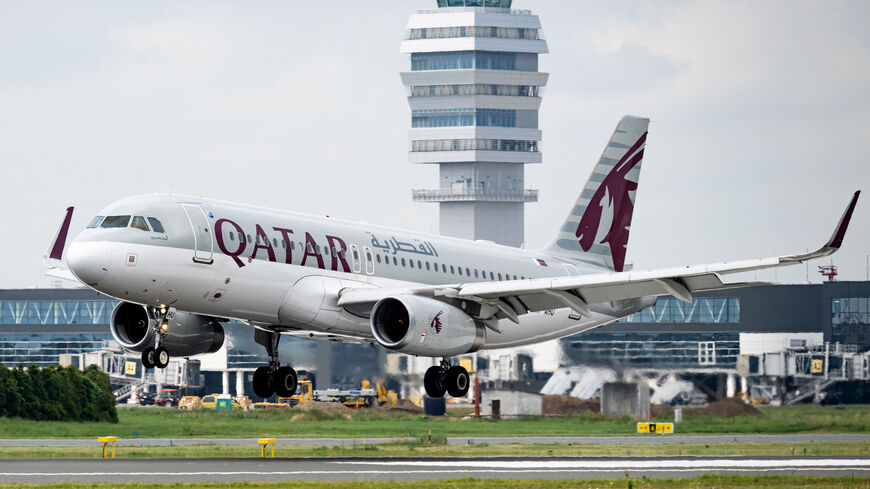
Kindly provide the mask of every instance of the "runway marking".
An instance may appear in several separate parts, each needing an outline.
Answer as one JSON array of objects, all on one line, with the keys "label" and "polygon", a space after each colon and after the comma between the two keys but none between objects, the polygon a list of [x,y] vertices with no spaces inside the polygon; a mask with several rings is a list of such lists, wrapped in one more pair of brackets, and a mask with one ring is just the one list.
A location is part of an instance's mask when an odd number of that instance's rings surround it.
[{"label": "runway marking", "polygon": [[[13,477],[17,476],[38,477],[67,476],[96,477],[115,476],[240,476],[246,475],[257,476],[325,475],[389,475],[412,474],[465,474],[498,473],[504,474],[505,470],[487,469],[478,469],[474,470],[404,470],[394,471],[372,470],[332,471],[272,471],[266,472],[244,471],[220,472],[47,472],[14,472],[0,473],[0,477]],[[857,472],[870,472],[870,468],[852,467],[823,467],[819,468],[807,467],[782,467],[780,468],[763,468],[759,469],[737,468],[724,469],[728,472],[764,472],[793,471],[839,471],[847,469]],[[666,473],[685,472],[694,472],[705,469],[700,467],[691,469],[670,468],[644,469],[643,473],[660,472]],[[587,472],[580,469],[552,469],[545,473],[568,473]],[[594,470],[600,473],[623,473],[627,470],[633,472],[629,468]],[[525,469],[509,470],[508,473],[541,473],[540,470]]]},{"label": "runway marking", "polygon": [[[394,465],[437,467],[460,467],[515,469],[537,468],[542,469],[572,468],[579,469],[656,469],[667,467],[675,469],[722,468],[730,469],[736,464],[749,468],[835,467],[866,467],[870,470],[870,459],[774,459],[770,460],[734,459],[705,459],[701,460],[602,460],[526,461],[478,461],[474,460],[464,461],[390,461]],[[330,463],[356,465],[383,465],[385,462],[367,461],[338,461]]]}]

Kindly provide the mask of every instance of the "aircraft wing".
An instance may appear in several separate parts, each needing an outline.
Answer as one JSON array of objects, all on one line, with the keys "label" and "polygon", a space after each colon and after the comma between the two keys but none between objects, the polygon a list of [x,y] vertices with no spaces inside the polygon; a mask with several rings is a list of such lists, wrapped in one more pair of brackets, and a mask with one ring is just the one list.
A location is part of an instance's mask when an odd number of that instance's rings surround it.
[{"label": "aircraft wing", "polygon": [[482,311],[491,311],[490,317],[507,318],[516,322],[518,315],[530,312],[567,307],[584,316],[590,316],[589,304],[653,296],[673,296],[683,301],[692,302],[692,293],[762,284],[757,282],[723,283],[721,275],[792,265],[830,255],[840,249],[860,192],[856,191],[829,240],[819,249],[812,252],[752,260],[640,271],[598,273],[587,275],[520,280],[417,287],[404,289],[349,288],[340,291],[339,306],[374,304],[380,299],[399,294],[412,294],[449,299],[464,299],[487,305]]}]

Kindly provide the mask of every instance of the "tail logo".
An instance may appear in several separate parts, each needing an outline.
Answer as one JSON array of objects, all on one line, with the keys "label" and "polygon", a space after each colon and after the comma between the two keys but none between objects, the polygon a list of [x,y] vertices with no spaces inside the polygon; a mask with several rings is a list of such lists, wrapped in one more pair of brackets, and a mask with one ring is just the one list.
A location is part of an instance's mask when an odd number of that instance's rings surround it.
[{"label": "tail logo", "polygon": [[441,317],[444,313],[443,309],[435,315],[432,320],[430,324],[430,328],[435,328],[436,334],[440,334],[440,332],[443,326],[442,325]]},{"label": "tail logo", "polygon": [[648,133],[644,133],[624,155],[600,184],[588,205],[579,223],[575,235],[584,251],[589,251],[593,244],[601,224],[603,206],[606,197],[606,205],[612,207],[613,211],[609,230],[599,244],[609,244],[614,270],[618,272],[623,271],[629,232],[629,228],[633,213],[634,205],[628,192],[637,190],[638,183],[627,179],[628,173],[642,160],[644,151],[643,147]]}]

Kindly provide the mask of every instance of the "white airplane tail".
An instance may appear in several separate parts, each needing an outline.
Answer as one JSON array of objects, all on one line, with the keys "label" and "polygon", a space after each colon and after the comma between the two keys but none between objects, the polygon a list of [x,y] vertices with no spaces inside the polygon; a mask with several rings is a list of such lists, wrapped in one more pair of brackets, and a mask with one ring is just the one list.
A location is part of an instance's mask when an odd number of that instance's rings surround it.
[{"label": "white airplane tail", "polygon": [[583,190],[554,240],[542,250],[549,254],[602,266],[618,272],[623,271],[631,222],[647,135],[649,119],[626,115],[620,120]]}]

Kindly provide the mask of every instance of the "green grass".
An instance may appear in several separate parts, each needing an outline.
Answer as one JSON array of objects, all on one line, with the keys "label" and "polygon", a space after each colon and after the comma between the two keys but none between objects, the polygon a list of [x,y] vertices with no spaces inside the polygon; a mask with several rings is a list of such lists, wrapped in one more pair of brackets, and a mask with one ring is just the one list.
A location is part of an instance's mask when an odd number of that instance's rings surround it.
[{"label": "green grass", "polygon": [[[790,456],[870,456],[870,444],[861,442],[781,443],[718,443],[714,444],[692,443],[649,445],[537,444],[528,445],[512,444],[490,445],[486,444],[462,445],[427,444],[419,442],[389,443],[391,444],[336,446],[332,447],[314,446],[277,445],[275,451],[276,457],[294,458],[309,457],[469,457],[506,456],[540,457],[557,456]],[[253,443],[247,446],[231,445],[204,445],[149,447],[124,446],[122,442],[116,448],[116,456],[126,458],[252,458],[260,456],[260,448]],[[102,456],[102,446],[95,443],[93,447],[0,447],[0,459],[17,458],[98,458]]]},{"label": "green grass", "polygon": [[[562,418],[535,418],[496,421],[456,417],[444,418],[426,418],[417,415],[366,410],[335,413],[296,410],[276,411],[243,411],[223,412],[208,410],[187,411],[169,408],[123,408],[119,409],[119,423],[42,422],[18,419],[0,418],[0,438],[84,438],[115,434],[121,438],[138,437],[239,437],[274,436],[305,437],[400,437],[412,432],[417,435],[432,431],[440,436],[577,435],[622,435],[636,433],[636,420],[627,417],[612,419],[593,414]],[[839,406],[827,407],[809,406],[761,407],[761,415],[726,418],[687,415],[674,431],[679,434],[706,433],[740,434],[745,433],[841,433],[870,433],[870,406]],[[655,421],[672,421],[666,418]]]},{"label": "green grass", "polygon": [[[869,479],[845,477],[802,477],[790,476],[756,477],[703,476],[698,478],[680,479],[660,479],[628,478],[621,480],[496,480],[462,479],[438,481],[436,487],[448,489],[561,489],[566,487],[581,489],[617,488],[650,489],[747,489],[751,488],[786,489],[824,488],[837,489],[870,488]],[[209,489],[281,489],[288,488],[335,489],[357,489],[361,486],[360,481],[330,482],[287,481],[283,482],[212,482],[190,483],[63,483],[35,484],[10,484],[3,487],[35,489],[108,489],[118,488],[139,489],[165,489],[169,488],[190,489],[198,488]],[[432,489],[433,481],[389,482],[366,481],[363,485],[367,489]]]}]

